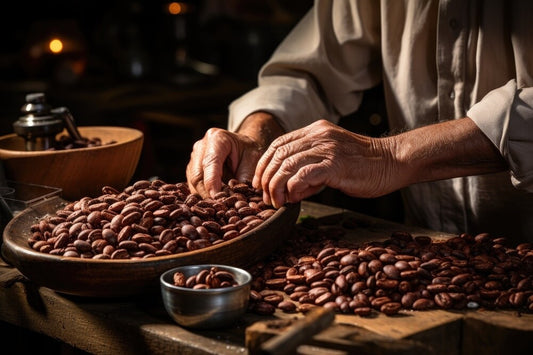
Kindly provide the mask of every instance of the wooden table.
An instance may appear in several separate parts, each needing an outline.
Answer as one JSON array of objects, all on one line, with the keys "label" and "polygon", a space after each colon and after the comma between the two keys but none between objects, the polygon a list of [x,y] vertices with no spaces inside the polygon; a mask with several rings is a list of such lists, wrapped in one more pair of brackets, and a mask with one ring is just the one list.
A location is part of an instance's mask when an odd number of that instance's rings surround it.
[{"label": "wooden table", "polygon": [[[302,316],[289,315],[276,311],[274,318],[247,313],[235,327],[229,329],[196,331],[182,328],[175,324],[164,310],[158,289],[153,294],[123,299],[91,299],[66,296],[43,287],[38,287],[0,259],[0,321],[17,327],[22,330],[36,332],[58,340],[74,351],[102,354],[250,354],[246,344],[246,335],[255,332],[276,334],[280,331],[266,329],[264,325],[273,319],[295,320]],[[313,348],[338,344],[337,353],[353,353],[354,348],[360,353],[407,353],[421,345],[428,345],[434,354],[469,354],[476,352],[483,354],[521,354],[533,349],[528,343],[533,333],[533,314],[518,315],[511,311],[499,312],[479,311],[457,312],[436,310],[423,312],[407,312],[401,316],[389,317],[382,315],[368,319],[356,316],[336,315],[334,325],[316,335],[306,353],[313,353]],[[446,234],[406,226],[358,214],[354,215],[360,226],[356,231],[363,238],[382,237],[395,230],[402,230],[444,239]],[[303,201],[300,216],[322,217],[354,212]],[[32,339],[9,336],[0,326],[0,336],[3,348],[27,350]]]}]

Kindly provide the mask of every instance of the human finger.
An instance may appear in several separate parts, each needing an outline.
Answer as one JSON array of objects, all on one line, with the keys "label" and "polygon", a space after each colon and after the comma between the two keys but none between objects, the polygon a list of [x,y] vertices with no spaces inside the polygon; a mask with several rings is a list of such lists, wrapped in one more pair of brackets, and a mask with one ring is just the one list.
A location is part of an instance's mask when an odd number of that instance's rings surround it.
[{"label": "human finger", "polygon": [[228,138],[230,133],[218,128],[210,128],[201,140],[195,142],[187,168],[186,172],[191,192],[196,192],[205,197],[211,197],[221,189],[224,163],[232,148],[232,145]]},{"label": "human finger", "polygon": [[203,184],[208,195],[208,196],[213,197],[221,189],[224,170],[224,165],[226,160],[230,154],[232,146],[225,136],[219,135],[217,138],[209,140],[209,143],[206,148],[202,159],[203,177]]},{"label": "human finger", "polygon": [[263,154],[257,163],[252,184],[256,188],[262,188],[262,177],[265,169],[270,163],[279,149],[283,149],[282,147],[287,144],[293,141],[300,139],[305,136],[304,132],[308,129],[303,127],[302,129],[287,133],[283,135],[278,137],[274,140],[272,142],[267,149]]},{"label": "human finger", "polygon": [[323,160],[316,163],[306,165],[302,167],[292,176],[286,181],[286,202],[293,203],[298,202],[317,193],[319,191],[325,186],[329,184],[330,177],[332,173],[331,167]]},{"label": "human finger", "polygon": [[303,138],[289,141],[283,145],[277,146],[275,151],[269,160],[263,161],[262,172],[258,179],[260,179],[260,185],[263,191],[263,198],[266,202],[278,207],[284,203],[284,184],[292,174],[294,174],[301,165],[307,163],[311,157],[306,151],[311,148],[310,142]]},{"label": "human finger", "polygon": [[[263,177],[265,183],[264,187],[264,191],[273,206],[278,207],[287,202],[287,195],[288,193],[287,182],[304,167],[316,164],[323,160],[323,156],[319,155],[316,149],[310,149],[297,142],[291,142],[291,144],[285,146],[288,154],[280,153],[283,157],[280,166],[275,164],[276,159],[271,160],[271,164],[266,168]],[[305,149],[300,151],[297,149]]]},{"label": "human finger", "polygon": [[205,147],[203,140],[198,140],[200,141],[195,142],[191,153],[189,161],[186,167],[186,176],[189,188],[192,193],[197,193],[205,197],[209,196],[203,182],[203,168],[202,164]]}]

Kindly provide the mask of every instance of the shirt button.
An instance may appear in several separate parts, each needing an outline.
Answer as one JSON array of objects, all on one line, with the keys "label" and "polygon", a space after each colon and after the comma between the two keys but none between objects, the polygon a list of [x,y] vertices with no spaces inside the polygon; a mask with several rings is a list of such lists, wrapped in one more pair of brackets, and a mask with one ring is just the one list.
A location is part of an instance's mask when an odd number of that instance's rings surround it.
[{"label": "shirt button", "polygon": [[455,92],[453,91],[451,91],[449,95],[450,99],[452,99],[452,101],[455,97]]}]

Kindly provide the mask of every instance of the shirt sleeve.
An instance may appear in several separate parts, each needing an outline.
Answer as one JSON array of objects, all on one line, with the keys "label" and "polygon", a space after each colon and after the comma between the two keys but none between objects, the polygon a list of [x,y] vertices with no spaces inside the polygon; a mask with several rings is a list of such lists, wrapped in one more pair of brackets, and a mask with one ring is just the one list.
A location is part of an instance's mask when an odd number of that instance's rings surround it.
[{"label": "shirt sleeve", "polygon": [[335,123],[343,116],[355,111],[361,103],[363,91],[377,85],[381,78],[381,65],[379,43],[379,8],[373,0],[348,1],[318,0],[311,9],[278,47],[270,59],[260,70],[257,87],[230,104],[229,113],[228,130],[236,131],[244,119],[251,113],[261,111],[269,112],[275,116],[286,131],[298,129],[319,119],[327,119]]},{"label": "shirt sleeve", "polygon": [[471,118],[500,151],[510,167],[512,184],[517,188],[533,192],[533,88],[529,87],[518,88],[516,79],[512,79],[503,86],[490,92],[467,112],[467,116]]}]

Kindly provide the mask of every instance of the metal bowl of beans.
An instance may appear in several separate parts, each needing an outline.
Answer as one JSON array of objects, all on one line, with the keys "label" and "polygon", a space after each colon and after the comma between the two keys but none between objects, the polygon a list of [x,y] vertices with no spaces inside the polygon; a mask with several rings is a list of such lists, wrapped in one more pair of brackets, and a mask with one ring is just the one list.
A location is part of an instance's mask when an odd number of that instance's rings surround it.
[{"label": "metal bowl of beans", "polygon": [[175,322],[182,326],[190,328],[217,328],[234,324],[246,312],[249,300],[252,276],[245,270],[232,266],[213,264],[204,264],[200,265],[184,266],[171,269],[163,273],[160,278],[161,292],[165,309]]}]

